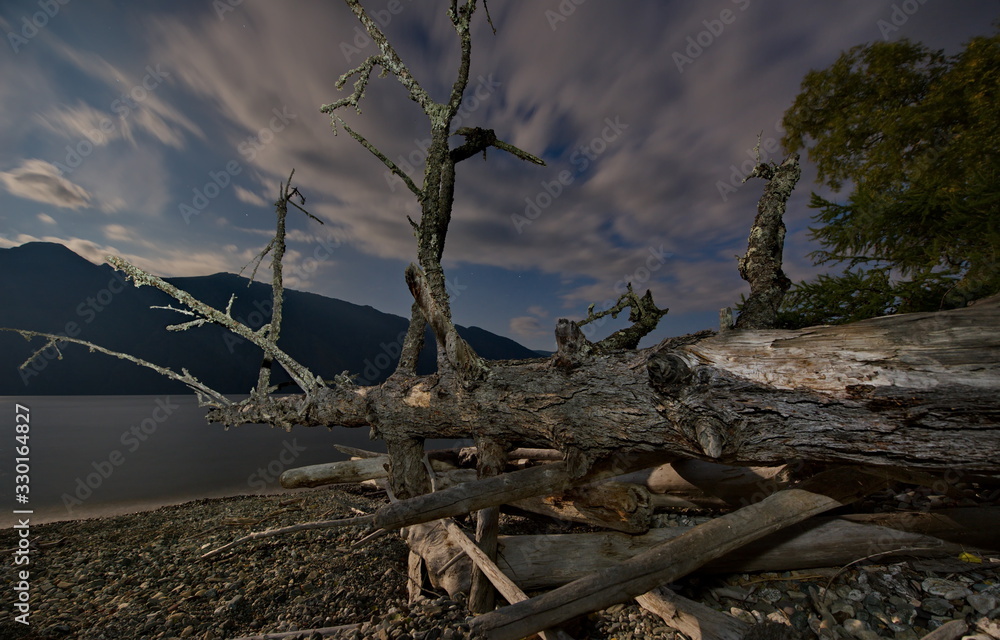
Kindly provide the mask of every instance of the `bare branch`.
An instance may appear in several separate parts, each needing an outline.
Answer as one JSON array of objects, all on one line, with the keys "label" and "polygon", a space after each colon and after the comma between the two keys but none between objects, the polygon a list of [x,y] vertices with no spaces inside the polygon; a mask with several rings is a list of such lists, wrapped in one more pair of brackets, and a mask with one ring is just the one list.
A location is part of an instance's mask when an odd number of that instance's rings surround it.
[{"label": "bare branch", "polygon": [[332,528],[363,525],[368,525],[374,522],[375,514],[350,518],[302,523],[281,528],[252,533],[228,543],[201,556],[200,560],[210,560],[235,547],[249,541],[282,535],[299,531],[324,528]]},{"label": "bare branch", "polygon": [[408,174],[403,171],[391,160],[383,153],[373,145],[363,136],[350,127],[350,126],[338,116],[335,119],[348,133],[353,138],[366,149],[380,160],[391,172],[402,180],[410,191],[416,195],[419,200],[423,197],[423,192],[413,181]]},{"label": "bare branch", "polygon": [[[48,342],[44,346],[34,352],[18,369],[25,369],[43,350],[53,347],[58,351],[60,343],[66,343],[79,344],[85,346],[92,352],[98,352],[131,362],[150,369],[166,377],[181,382],[189,387],[197,394],[200,406],[209,406],[221,408],[233,405],[222,393],[218,392],[199,381],[185,369],[179,374],[168,368],[157,365],[131,355],[107,349],[90,342],[65,336],[33,331],[4,328],[0,328],[0,331],[18,332],[27,340],[36,337],[46,338]],[[63,359],[60,351],[58,358]]]},{"label": "bare branch", "polygon": [[311,372],[278,347],[268,335],[271,326],[266,326],[258,331],[254,331],[225,313],[206,304],[158,277],[152,275],[116,256],[108,256],[107,261],[118,270],[122,271],[138,286],[148,285],[161,290],[199,314],[208,321],[222,326],[259,347],[282,366],[307,395],[314,393],[318,389],[324,387],[323,380]]},{"label": "bare branch", "polygon": [[415,79],[389,42],[375,21],[366,14],[359,0],[345,0],[345,2],[365,28],[383,55],[377,61],[386,71],[391,72],[408,91],[411,99],[418,103],[431,118],[437,110],[436,106],[428,94]]},{"label": "bare branch", "polygon": [[455,135],[462,135],[466,137],[466,142],[462,145],[451,150],[451,160],[456,163],[464,160],[480,152],[485,154],[485,150],[491,146],[508,152],[523,160],[542,166],[546,166],[544,161],[537,157],[497,138],[493,130],[476,127],[463,127],[456,130]]},{"label": "bare branch", "polygon": [[[346,106],[353,106],[357,112],[361,114],[360,102],[364,97],[365,92],[371,73],[376,65],[383,66],[383,71],[379,77],[385,76],[386,70],[383,56],[370,56],[361,65],[343,74],[338,80],[335,85],[337,89],[341,90],[351,76],[356,75],[360,76],[355,82],[352,94],[335,102],[321,106],[320,111],[332,115],[334,111]],[[336,123],[331,123],[334,129],[336,133]]]},{"label": "bare branch", "polygon": [[655,329],[660,319],[668,313],[668,309],[659,309],[653,301],[651,291],[647,290],[643,297],[639,298],[634,292],[631,283],[627,283],[627,290],[613,307],[595,314],[593,303],[588,309],[588,317],[576,324],[581,326],[609,315],[616,319],[618,314],[626,308],[630,308],[629,321],[633,323],[630,327],[617,331],[594,345],[600,350],[617,349],[635,349],[643,337]]},{"label": "bare branch", "polygon": [[468,81],[471,58],[471,34],[470,23],[476,7],[476,0],[466,0],[463,6],[459,7],[457,2],[452,2],[448,14],[460,38],[461,60],[459,69],[447,106],[448,114],[446,119],[449,123],[460,107]]}]

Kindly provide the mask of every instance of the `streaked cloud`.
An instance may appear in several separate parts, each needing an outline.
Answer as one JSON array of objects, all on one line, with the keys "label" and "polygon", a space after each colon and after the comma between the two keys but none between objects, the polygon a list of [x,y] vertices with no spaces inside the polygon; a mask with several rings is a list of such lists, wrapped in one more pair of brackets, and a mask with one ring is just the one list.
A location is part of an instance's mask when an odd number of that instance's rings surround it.
[{"label": "streaked cloud", "polygon": [[55,166],[45,161],[37,159],[27,159],[10,171],[0,172],[0,181],[8,192],[16,196],[64,208],[77,209],[88,206],[93,197],[86,189],[64,178]]}]

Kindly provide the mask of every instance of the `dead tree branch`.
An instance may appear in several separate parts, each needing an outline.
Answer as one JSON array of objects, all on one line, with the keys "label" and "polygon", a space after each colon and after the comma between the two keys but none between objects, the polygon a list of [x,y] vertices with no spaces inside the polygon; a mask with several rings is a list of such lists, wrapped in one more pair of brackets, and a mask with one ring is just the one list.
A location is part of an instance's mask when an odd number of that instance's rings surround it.
[{"label": "dead tree branch", "polygon": [[787,201],[801,175],[797,154],[792,154],[779,165],[759,162],[758,149],[758,163],[744,181],[754,176],[769,181],[758,204],[758,212],[750,231],[747,253],[738,260],[739,274],[750,284],[751,293],[743,305],[735,325],[737,329],[765,329],[774,327],[779,306],[791,283],[781,268],[785,229],[783,218]]},{"label": "dead tree branch", "polygon": [[77,344],[87,347],[90,351],[112,356],[152,370],[170,379],[183,383],[193,390],[199,399],[199,405],[221,409],[229,408],[233,405],[224,395],[201,382],[185,369],[178,373],[168,368],[157,365],[137,357],[105,348],[87,341],[65,336],[33,331],[7,328],[0,328],[0,331],[13,332],[18,333],[27,340],[37,337],[46,338],[46,343],[29,356],[27,360],[19,366],[23,369],[30,364],[34,358],[47,349],[52,348],[57,350],[59,360],[63,357],[59,349],[62,344]]}]

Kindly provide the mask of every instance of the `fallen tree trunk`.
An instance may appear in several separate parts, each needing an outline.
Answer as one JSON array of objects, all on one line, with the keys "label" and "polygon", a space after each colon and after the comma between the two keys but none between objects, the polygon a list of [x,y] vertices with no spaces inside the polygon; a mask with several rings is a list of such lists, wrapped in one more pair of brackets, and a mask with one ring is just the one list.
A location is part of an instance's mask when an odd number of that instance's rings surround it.
[{"label": "fallen tree trunk", "polygon": [[[854,515],[837,518],[815,518],[764,537],[704,565],[699,571],[714,573],[735,573],[757,571],[784,571],[845,565],[860,558],[871,557],[875,563],[898,557],[942,557],[976,549],[1000,550],[1000,508],[954,509],[933,512]],[[522,588],[532,590],[561,586],[595,571],[608,569],[657,545],[687,533],[691,527],[656,528],[641,536],[606,533],[500,536],[498,565]]]},{"label": "fallen tree trunk", "polygon": [[657,452],[730,464],[746,465],[779,464],[796,459],[959,471],[1000,471],[1000,307],[1000,295],[961,310],[884,317],[843,326],[817,327],[796,331],[730,331],[716,336],[706,333],[665,341],[656,347],[559,358],[491,363],[485,378],[469,382],[447,372],[428,376],[394,376],[378,387],[322,387],[305,396],[268,397],[210,410],[209,419],[231,425],[260,422],[277,425],[370,426],[385,439],[489,437],[513,446],[554,447],[564,452],[572,476],[581,476],[594,461],[618,452]]}]

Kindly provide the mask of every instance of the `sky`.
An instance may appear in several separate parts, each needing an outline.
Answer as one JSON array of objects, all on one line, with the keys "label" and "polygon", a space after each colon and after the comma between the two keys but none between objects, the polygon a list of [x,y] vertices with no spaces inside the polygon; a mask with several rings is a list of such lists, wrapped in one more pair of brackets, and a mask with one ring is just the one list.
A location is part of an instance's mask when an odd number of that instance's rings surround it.
[{"label": "sky", "polygon": [[[971,37],[990,33],[1000,11],[996,0],[811,1],[491,0],[494,35],[480,6],[474,19],[472,66],[464,107],[454,125],[493,128],[500,138],[546,160],[541,168],[496,150],[457,165],[458,187],[444,259],[455,323],[482,327],[537,349],[552,349],[557,318],[582,319],[591,303],[608,308],[628,281],[670,312],[643,344],[718,325],[718,311],[750,291],[736,271],[764,184],[758,179],[744,183],[760,135],[761,159],[780,162],[781,119],[808,71],[825,68],[852,45],[906,37],[954,53]],[[408,216],[419,219],[413,195],[347,133],[336,135],[319,107],[343,97],[336,79],[378,52],[345,4],[332,0],[182,0],[131,2],[103,0],[6,0],[0,4],[0,105],[0,249],[38,240],[63,244],[97,264],[112,253],[166,278],[241,271],[267,243],[274,231],[274,202],[289,173],[321,225],[294,211],[289,215],[286,285],[408,317],[411,301],[402,273],[417,254]],[[422,87],[444,101],[457,72],[458,40],[444,12],[448,3],[413,0],[364,1]],[[422,112],[393,78],[372,77],[360,113],[339,113],[420,183],[429,128]],[[803,175],[786,211],[785,272],[796,281],[825,270],[811,265],[808,198],[815,185],[815,168],[803,157]],[[594,340],[623,325],[621,319],[586,330]]]}]

